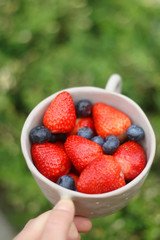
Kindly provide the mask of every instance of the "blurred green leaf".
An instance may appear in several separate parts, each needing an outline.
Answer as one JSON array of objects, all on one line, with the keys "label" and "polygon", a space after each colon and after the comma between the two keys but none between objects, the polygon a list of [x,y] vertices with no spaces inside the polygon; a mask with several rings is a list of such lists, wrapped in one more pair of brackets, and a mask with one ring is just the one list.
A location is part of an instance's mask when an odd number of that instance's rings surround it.
[{"label": "blurred green leaf", "polygon": [[159,69],[160,63],[160,6],[159,1],[153,0],[118,1],[72,0],[33,0],[0,0],[0,154],[1,158],[0,177],[1,205],[5,212],[16,229],[20,230],[29,219],[52,207],[40,191],[28,170],[22,155],[20,145],[20,134],[25,119],[34,106],[40,101],[54,92],[70,87],[81,86],[95,86],[104,88],[107,80],[112,73],[119,73],[123,79],[123,93],[138,103],[147,114],[155,131],[157,140],[157,151],[152,170],[141,191],[124,209],[110,216],[100,219],[93,219],[93,228],[91,232],[83,235],[85,239],[132,240],[160,240],[160,201],[159,186],[160,130],[159,126],[160,118],[160,83],[159,79],[160,73]]}]

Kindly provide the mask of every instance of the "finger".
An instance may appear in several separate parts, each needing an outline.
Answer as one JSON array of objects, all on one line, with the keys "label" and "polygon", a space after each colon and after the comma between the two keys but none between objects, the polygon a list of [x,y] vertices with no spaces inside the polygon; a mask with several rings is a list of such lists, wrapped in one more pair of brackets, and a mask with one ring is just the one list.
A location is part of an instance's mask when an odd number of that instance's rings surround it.
[{"label": "finger", "polygon": [[51,212],[51,211],[52,210],[48,211],[42,214],[35,218],[28,221],[28,222],[23,229],[13,240],[23,240],[21,239],[25,240],[32,239],[32,240],[36,239],[40,239],[41,234],[42,236],[43,229],[49,216]]},{"label": "finger", "polygon": [[[67,240],[76,240],[74,239],[79,240],[81,239],[81,238],[80,234],[79,234],[75,225],[73,221],[70,227]],[[76,235],[75,233],[76,231]]]},{"label": "finger", "polygon": [[[50,210],[46,212],[31,220],[26,224],[24,228],[13,240],[25,240],[32,239],[32,240],[36,239],[40,239],[40,238],[42,234],[43,230],[48,218],[52,211]],[[92,224],[90,220],[86,218],[76,216],[74,220],[75,225],[78,230],[78,232],[87,232],[92,228]],[[74,234],[72,234],[73,230],[73,225],[69,231],[69,238],[71,235],[74,236]]]},{"label": "finger", "polygon": [[[74,218],[75,210],[73,203],[71,200],[63,199],[65,200],[60,200],[56,206],[53,209],[50,214],[45,226],[43,234],[41,240],[51,240],[55,239],[62,240],[66,240],[66,236],[68,235],[71,224],[72,223]],[[75,234],[74,239],[78,239],[78,232],[76,231],[73,233]]]},{"label": "finger", "polygon": [[76,227],[78,231],[79,232],[84,233],[90,231],[92,227],[92,223],[88,218],[76,216],[74,219],[74,222]]}]

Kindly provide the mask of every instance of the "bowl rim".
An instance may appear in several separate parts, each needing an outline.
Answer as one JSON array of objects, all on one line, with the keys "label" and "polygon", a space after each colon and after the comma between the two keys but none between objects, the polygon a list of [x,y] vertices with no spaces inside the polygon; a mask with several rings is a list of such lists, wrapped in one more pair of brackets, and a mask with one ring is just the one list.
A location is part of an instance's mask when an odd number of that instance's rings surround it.
[{"label": "bowl rim", "polygon": [[[67,88],[52,94],[41,101],[35,106],[29,114],[25,121],[22,129],[20,143],[21,141],[21,148],[27,165],[33,176],[36,177],[47,184],[48,185],[53,189],[55,189],[61,196],[69,198],[88,198],[92,199],[105,198],[116,196],[123,194],[133,187],[137,185],[142,179],[146,177],[150,169],[154,159],[156,148],[156,141],[155,134],[151,125],[147,117],[143,111],[137,103],[128,97],[124,95],[121,93],[110,92],[105,89],[99,88],[100,87],[85,86],[81,86],[83,87],[79,87]],[[128,102],[130,104],[134,105],[137,109],[142,115],[146,122],[150,133],[151,133],[152,138],[151,145],[151,151],[146,165],[142,172],[134,179],[121,188],[109,192],[98,194],[89,194],[78,192],[63,188],[45,177],[38,171],[28,153],[26,145],[26,141],[28,133],[28,129],[30,125],[30,123],[33,117],[39,110],[44,104],[48,106],[53,99],[53,98],[63,91],[67,91],[71,94],[77,91],[82,91],[87,93],[89,91],[106,93],[106,94],[122,98]]]}]

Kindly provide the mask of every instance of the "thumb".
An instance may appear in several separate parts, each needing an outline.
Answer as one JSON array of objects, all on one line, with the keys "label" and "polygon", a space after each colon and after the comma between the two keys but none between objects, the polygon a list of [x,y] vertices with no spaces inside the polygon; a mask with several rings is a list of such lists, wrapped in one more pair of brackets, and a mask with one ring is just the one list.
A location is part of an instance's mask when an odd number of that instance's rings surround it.
[{"label": "thumb", "polygon": [[[58,202],[51,212],[46,222],[46,224],[44,228],[44,232],[43,232],[41,240],[49,240],[53,239],[62,240],[66,240],[69,232],[70,227],[73,222],[75,211],[74,205],[72,201],[71,200],[63,199]],[[71,234],[75,235],[73,237],[73,239],[77,239],[79,235],[75,227],[75,231]]]}]

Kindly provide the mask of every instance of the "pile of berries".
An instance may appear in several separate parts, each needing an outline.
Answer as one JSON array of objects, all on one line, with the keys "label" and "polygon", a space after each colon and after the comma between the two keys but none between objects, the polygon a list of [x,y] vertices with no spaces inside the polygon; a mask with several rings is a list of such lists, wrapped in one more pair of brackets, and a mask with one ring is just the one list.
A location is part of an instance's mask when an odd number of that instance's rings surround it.
[{"label": "pile of berries", "polygon": [[89,194],[98,194],[112,191],[126,185],[130,181],[137,177],[142,171],[146,164],[146,155],[142,147],[139,142],[144,136],[144,131],[140,126],[132,125],[131,119],[124,113],[113,107],[103,103],[92,104],[88,99],[82,99],[75,104],[71,95],[66,90],[57,95],[45,112],[43,118],[43,124],[32,129],[29,136],[32,144],[31,149],[32,158],[35,165],[39,172],[47,178],[63,187],[67,188],[71,190]]}]

